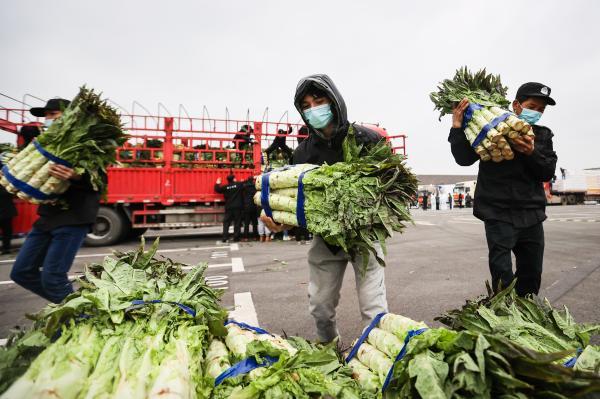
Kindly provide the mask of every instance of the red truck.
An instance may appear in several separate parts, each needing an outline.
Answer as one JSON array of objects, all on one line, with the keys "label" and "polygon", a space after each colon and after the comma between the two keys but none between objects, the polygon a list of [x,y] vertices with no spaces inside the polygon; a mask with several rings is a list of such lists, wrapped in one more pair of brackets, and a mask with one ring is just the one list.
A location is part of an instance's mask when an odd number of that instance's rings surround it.
[{"label": "red truck", "polygon": [[[287,135],[287,145],[294,149],[297,145],[298,129],[303,125],[278,122],[136,115],[122,115],[122,122],[130,137],[127,143],[117,151],[120,165],[108,168],[108,193],[101,206],[96,222],[85,243],[92,246],[111,245],[129,237],[139,236],[148,229],[185,228],[220,225],[224,211],[223,196],[214,192],[214,185],[219,176],[224,182],[228,174],[233,173],[238,181],[261,173],[265,166],[264,151],[281,129],[287,131],[290,125],[293,133]],[[16,199],[19,215],[14,220],[14,232],[22,235],[28,232],[36,217],[36,206]],[[26,114],[26,110],[0,108],[0,129],[17,134]],[[405,134],[391,135],[377,125],[367,125],[381,133],[390,143],[395,151],[405,153]],[[251,131],[252,143],[248,143],[242,135],[241,130]]]}]

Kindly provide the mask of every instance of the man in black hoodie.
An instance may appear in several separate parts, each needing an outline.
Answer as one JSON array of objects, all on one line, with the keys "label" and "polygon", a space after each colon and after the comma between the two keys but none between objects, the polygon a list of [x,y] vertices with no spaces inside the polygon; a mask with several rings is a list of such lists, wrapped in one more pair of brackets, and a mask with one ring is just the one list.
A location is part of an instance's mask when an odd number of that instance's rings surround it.
[{"label": "man in black hoodie", "polygon": [[[515,158],[498,163],[490,162],[480,162],[474,201],[474,215],[484,222],[489,251],[489,267],[491,272],[493,288],[497,290],[500,284],[505,287],[517,277],[516,290],[519,295],[536,294],[540,291],[544,248],[544,233],[542,223],[546,218],[545,212],[546,200],[543,184],[554,176],[557,160],[552,141],[553,133],[549,128],[536,124],[547,105],[555,105],[555,101],[550,97],[550,88],[540,83],[530,82],[522,85],[518,90],[512,107],[518,116],[533,126],[535,141],[527,136],[511,141],[511,146],[515,152]],[[451,145],[451,151],[457,163],[462,166],[472,165],[479,160],[479,156],[473,151],[462,129],[463,115],[469,103],[465,98],[456,107],[453,114],[453,123],[448,140]],[[516,255],[516,274],[512,269],[511,251]]]},{"label": "man in black hoodie", "polygon": [[236,182],[234,175],[231,174],[227,176],[228,185],[221,185],[221,178],[218,178],[214,188],[216,192],[224,195],[225,201],[225,212],[223,222],[223,232],[222,241],[227,242],[229,238],[229,227],[233,221],[234,227],[234,242],[238,242],[240,240],[240,236],[242,220],[242,215],[244,203],[243,200],[243,182]]},{"label": "man in black hoodie", "polygon": [[[308,254],[308,261],[310,269],[309,286],[309,309],[316,322],[318,339],[322,342],[330,342],[339,335],[335,319],[344,273],[349,260],[354,268],[358,298],[363,324],[368,324],[378,313],[387,312],[387,305],[384,275],[384,270],[371,255],[366,273],[363,277],[359,271],[362,260],[358,257],[351,261],[350,256],[340,248],[328,245],[321,237],[315,236]],[[312,75],[300,80],[296,90],[294,101],[296,107],[309,129],[309,137],[302,141],[293,153],[292,164],[309,163],[319,165],[325,163],[332,164],[343,160],[342,144],[351,125],[354,129],[356,140],[360,143],[369,145],[377,143],[383,138],[377,133],[362,126],[348,123],[346,106],[342,97],[331,79],[326,75]],[[261,217],[271,231],[281,231],[285,226],[277,225],[270,218]],[[384,256],[380,251],[379,256]]]}]

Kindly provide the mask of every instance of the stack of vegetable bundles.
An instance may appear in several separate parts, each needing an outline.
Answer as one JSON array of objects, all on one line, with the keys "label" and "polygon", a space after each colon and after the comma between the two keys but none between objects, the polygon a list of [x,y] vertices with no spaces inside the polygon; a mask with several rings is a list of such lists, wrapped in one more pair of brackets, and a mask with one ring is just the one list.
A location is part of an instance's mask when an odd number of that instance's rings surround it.
[{"label": "stack of vegetable bundles", "polygon": [[35,203],[47,203],[56,201],[57,197],[68,189],[70,183],[49,175],[50,165],[59,164],[73,168],[78,175],[88,172],[93,188],[104,192],[106,184],[101,174],[110,165],[116,163],[116,149],[125,142],[126,138],[121,126],[120,118],[116,111],[91,90],[83,86],[78,94],[64,111],[62,116],[54,121],[51,126],[18,154],[3,168],[3,175],[0,182],[10,193],[16,194],[19,198]]},{"label": "stack of vegetable bundles", "polygon": [[226,333],[223,325],[227,312],[218,305],[219,294],[206,285],[203,275],[206,265],[196,266],[186,276],[182,271],[182,265],[169,260],[155,258],[158,240],[149,251],[140,250],[105,258],[104,263],[89,266],[81,283],[82,287],[58,305],[50,305],[37,315],[34,327],[23,335],[11,338],[6,348],[0,349],[0,390],[2,399],[45,398],[182,398],[209,397],[214,381],[204,375],[203,362],[212,336]]},{"label": "stack of vegetable bundles", "polygon": [[513,139],[523,135],[534,136],[531,126],[506,109],[510,102],[506,99],[507,87],[502,85],[499,75],[487,74],[485,68],[474,74],[464,66],[457,70],[453,79],[447,79],[440,83],[437,92],[430,93],[430,98],[435,105],[435,109],[440,111],[440,120],[443,115],[452,113],[454,108],[462,99],[467,98],[470,104],[464,115],[463,126],[464,132],[469,142],[482,161],[489,161],[500,162],[504,160],[511,160],[515,157],[509,143]]},{"label": "stack of vegetable bundles", "polygon": [[374,254],[380,264],[385,265],[384,260],[376,249],[376,243],[380,243],[385,254],[385,240],[396,231],[403,231],[406,222],[411,220],[408,205],[417,194],[417,178],[405,164],[405,157],[394,153],[389,145],[383,140],[377,144],[364,148],[356,142],[352,128],[343,143],[344,161],[329,165],[325,164],[319,167],[307,164],[295,165],[259,176],[256,181],[255,203],[263,208],[263,215],[271,213],[274,221],[293,226],[305,226],[309,231],[322,237],[328,245],[338,246],[353,256],[360,255],[366,268],[370,252]]}]

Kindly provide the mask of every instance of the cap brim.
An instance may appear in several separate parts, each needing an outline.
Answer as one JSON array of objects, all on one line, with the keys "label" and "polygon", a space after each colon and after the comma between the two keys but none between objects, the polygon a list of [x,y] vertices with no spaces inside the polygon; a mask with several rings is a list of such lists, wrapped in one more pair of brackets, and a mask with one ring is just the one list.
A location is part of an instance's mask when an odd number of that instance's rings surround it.
[{"label": "cap brim", "polygon": [[528,97],[534,97],[539,98],[545,100],[547,105],[551,105],[552,106],[556,105],[556,103],[554,99],[548,96],[540,95],[539,96],[536,92],[535,94],[524,94]]},{"label": "cap brim", "polygon": [[46,108],[42,107],[35,107],[30,109],[30,113],[34,116],[39,117],[44,117],[45,115]]}]

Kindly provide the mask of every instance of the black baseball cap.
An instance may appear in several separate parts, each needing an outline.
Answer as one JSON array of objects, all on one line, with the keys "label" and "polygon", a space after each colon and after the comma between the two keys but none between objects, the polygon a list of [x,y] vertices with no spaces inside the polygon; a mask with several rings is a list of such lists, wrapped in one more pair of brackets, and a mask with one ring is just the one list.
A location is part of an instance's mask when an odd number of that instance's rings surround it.
[{"label": "black baseball cap", "polygon": [[63,111],[70,105],[70,101],[65,99],[59,98],[54,98],[47,101],[45,107],[34,107],[30,109],[31,114],[37,117],[44,117],[46,111]]},{"label": "black baseball cap", "polygon": [[551,88],[541,83],[533,82],[527,82],[519,87],[516,94],[516,98],[525,97],[536,97],[545,99],[546,104],[554,106],[556,103],[554,99],[550,97],[551,92]]}]

